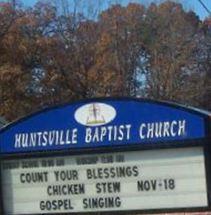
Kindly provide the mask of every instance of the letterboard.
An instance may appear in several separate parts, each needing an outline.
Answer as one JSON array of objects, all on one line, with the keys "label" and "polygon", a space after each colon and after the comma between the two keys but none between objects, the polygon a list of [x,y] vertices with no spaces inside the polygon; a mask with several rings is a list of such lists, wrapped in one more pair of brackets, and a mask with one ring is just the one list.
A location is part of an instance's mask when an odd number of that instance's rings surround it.
[{"label": "letterboard", "polygon": [[83,212],[111,211],[145,210],[152,209],[185,208],[204,207],[208,206],[205,171],[203,147],[190,147],[188,148],[166,149],[107,153],[103,153],[84,155],[63,156],[39,158],[35,158],[11,160],[4,160],[1,165],[2,171],[2,186],[4,197],[3,202],[5,214],[37,214]]}]

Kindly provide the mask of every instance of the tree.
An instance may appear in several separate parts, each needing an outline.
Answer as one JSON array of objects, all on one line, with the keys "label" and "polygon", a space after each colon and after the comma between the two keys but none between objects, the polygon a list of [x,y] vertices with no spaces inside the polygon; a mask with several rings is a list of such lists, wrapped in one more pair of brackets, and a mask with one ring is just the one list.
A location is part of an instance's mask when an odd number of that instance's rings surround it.
[{"label": "tree", "polygon": [[12,24],[9,29],[6,36],[2,40],[3,52],[1,56],[3,59],[0,70],[1,84],[1,112],[10,120],[24,115],[28,112],[35,110],[39,107],[39,103],[42,86],[40,80],[41,76],[44,75],[44,69],[42,66],[42,51],[49,42],[47,38],[51,32],[50,29],[50,25],[53,14],[48,5],[38,5],[33,10],[31,9],[24,11],[17,9],[16,13],[19,15]]},{"label": "tree", "polygon": [[201,67],[205,74],[204,90],[204,94],[202,98],[201,106],[209,110],[211,110],[211,67],[211,18],[206,18],[208,19],[205,19],[202,26],[203,32],[200,42],[199,56],[198,56],[201,61],[200,60]]},{"label": "tree", "polygon": [[[145,49],[143,45],[143,41],[140,37],[138,31],[143,22],[145,9],[142,5],[136,4],[129,4],[126,8],[119,5],[115,5],[110,8],[102,13],[99,20],[100,30],[100,38],[98,42],[97,55],[97,59],[96,64],[93,71],[94,75],[92,76],[96,77],[95,84],[95,93],[98,89],[98,94],[107,96],[116,95],[121,96],[136,95],[137,91],[140,86],[137,86],[138,76],[142,69],[142,63],[140,60],[145,53]],[[102,81],[99,81],[100,77]]]},{"label": "tree", "polygon": [[176,101],[188,104],[197,104],[197,102],[203,92],[204,76],[196,67],[196,60],[193,54],[197,47],[198,27],[200,23],[199,19],[192,13],[186,13],[183,9],[181,4],[168,1],[157,6],[153,3],[149,8],[146,17],[146,22],[148,26],[150,40],[148,41],[149,59],[149,66],[146,72],[146,92],[148,97],[165,100]]},{"label": "tree", "polygon": [[[133,96],[174,101],[211,109],[210,98],[211,94],[210,67],[211,57],[210,40],[210,21],[209,17],[202,23],[193,11],[188,12],[183,9],[182,5],[171,1],[166,1],[161,4],[152,4],[148,7],[137,3],[131,3],[125,6],[114,1],[102,12],[102,0],[97,1],[96,6],[91,4],[87,5],[87,1],[74,1],[63,0],[59,1],[41,1],[31,8],[24,8],[10,4],[1,3],[0,10],[0,113],[10,121],[45,107],[85,98],[104,96]],[[62,2],[61,7],[58,7],[58,2]]]}]

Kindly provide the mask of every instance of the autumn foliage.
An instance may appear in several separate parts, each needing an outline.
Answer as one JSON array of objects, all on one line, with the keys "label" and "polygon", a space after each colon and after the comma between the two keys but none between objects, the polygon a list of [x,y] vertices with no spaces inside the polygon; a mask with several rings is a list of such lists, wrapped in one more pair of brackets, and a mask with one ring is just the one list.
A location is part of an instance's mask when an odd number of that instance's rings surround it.
[{"label": "autumn foliage", "polygon": [[114,4],[105,9],[98,12],[97,16],[92,14],[78,12],[75,5],[71,4],[69,9],[58,7],[53,2],[47,3],[40,1],[32,8],[24,8],[20,6],[7,3],[0,3],[0,115],[5,116],[9,121],[46,107],[85,98],[108,96],[129,96],[174,101],[207,109],[211,109],[211,18],[201,21],[193,11],[185,11],[181,5],[168,0],[160,5],[152,4],[148,7],[135,3],[131,3],[126,6]]}]

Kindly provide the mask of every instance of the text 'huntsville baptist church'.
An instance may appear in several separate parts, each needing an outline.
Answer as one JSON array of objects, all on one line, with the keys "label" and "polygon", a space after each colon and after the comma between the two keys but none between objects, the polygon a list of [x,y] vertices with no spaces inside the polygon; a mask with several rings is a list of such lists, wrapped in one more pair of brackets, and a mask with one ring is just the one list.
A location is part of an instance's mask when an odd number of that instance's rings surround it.
[{"label": "text 'huntsville baptist church'", "polygon": [[[94,127],[86,127],[85,129],[83,142],[87,144],[92,143],[114,142],[117,141],[130,141],[133,135],[139,136],[140,140],[151,139],[157,139],[167,137],[182,137],[186,135],[186,120],[174,120],[172,121],[159,122],[145,123],[140,123],[139,129],[135,130],[131,124],[119,125],[114,125]],[[39,146],[42,147],[46,147],[56,145],[64,145],[77,144],[79,143],[78,139],[79,133],[77,127],[72,129],[56,130],[45,131],[26,133],[21,133],[15,134],[14,147],[19,148],[35,147]],[[81,132],[80,135],[81,138]]]}]

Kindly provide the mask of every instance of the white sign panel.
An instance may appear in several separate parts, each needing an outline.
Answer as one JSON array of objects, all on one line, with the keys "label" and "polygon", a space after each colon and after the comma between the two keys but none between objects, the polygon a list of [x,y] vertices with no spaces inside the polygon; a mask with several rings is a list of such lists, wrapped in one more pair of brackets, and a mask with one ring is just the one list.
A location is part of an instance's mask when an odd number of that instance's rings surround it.
[{"label": "white sign panel", "polygon": [[139,210],[169,208],[205,207],[208,205],[207,198],[206,181],[203,148],[187,148],[183,149],[170,149],[113,153],[85,155],[30,159],[12,160],[2,162],[2,177],[3,197],[5,214],[37,214],[71,212],[110,211]]}]

